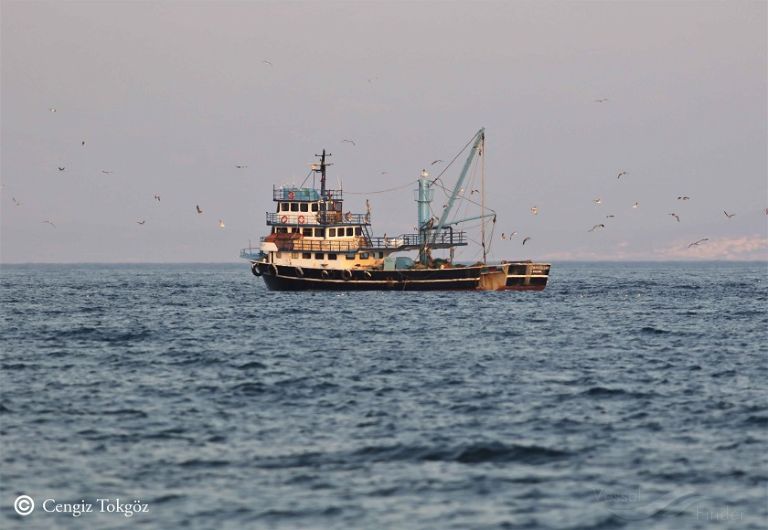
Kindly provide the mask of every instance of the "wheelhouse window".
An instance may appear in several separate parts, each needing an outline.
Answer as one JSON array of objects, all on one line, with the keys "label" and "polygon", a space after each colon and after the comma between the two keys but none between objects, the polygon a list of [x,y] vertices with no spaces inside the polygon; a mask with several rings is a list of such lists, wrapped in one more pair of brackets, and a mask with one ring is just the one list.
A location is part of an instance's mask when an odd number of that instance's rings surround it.
[{"label": "wheelhouse window", "polygon": [[299,258],[299,254],[298,252],[294,252],[291,254],[291,258],[293,259],[297,259]]},{"label": "wheelhouse window", "polygon": [[304,237],[305,236],[313,236],[313,229],[311,228],[304,228],[305,229],[302,229]]},{"label": "wheelhouse window", "polygon": [[314,212],[318,212],[318,203],[313,203],[311,206],[311,211]]},{"label": "wheelhouse window", "polygon": [[384,258],[384,253],[382,252],[378,252],[378,258]]},{"label": "wheelhouse window", "polygon": [[354,228],[352,227],[347,227],[346,230],[346,235],[349,236],[353,236],[354,234]]},{"label": "wheelhouse window", "polygon": [[299,209],[299,204],[297,203],[290,203],[290,210],[293,212],[297,212]]},{"label": "wheelhouse window", "polygon": [[324,256],[324,254],[322,253],[315,253],[315,259],[320,260],[322,260]]},{"label": "wheelhouse window", "polygon": [[285,227],[277,227],[276,229],[277,233],[288,233],[288,229]]},{"label": "wheelhouse window", "polygon": [[306,203],[300,203],[300,211],[303,212],[308,212],[309,210],[309,205]]},{"label": "wheelhouse window", "polygon": [[334,228],[330,228],[328,229],[329,235],[329,237],[336,237],[336,229]]},{"label": "wheelhouse window", "polygon": [[328,256],[328,260],[336,260],[337,258],[337,254],[333,253],[329,253]]},{"label": "wheelhouse window", "polygon": [[369,253],[365,252],[361,252],[360,254],[360,258],[361,260],[365,260],[369,259]]},{"label": "wheelhouse window", "polygon": [[362,235],[362,231],[360,227],[355,227],[354,231],[356,236],[360,236]]},{"label": "wheelhouse window", "polygon": [[280,203],[280,211],[289,211],[289,203]]},{"label": "wheelhouse window", "polygon": [[315,237],[325,237],[325,229],[323,228],[316,228],[314,229]]},{"label": "wheelhouse window", "polygon": [[302,253],[302,259],[311,259],[311,253]]},{"label": "wheelhouse window", "polygon": [[355,253],[346,253],[345,256],[347,260],[354,260],[356,255]]}]

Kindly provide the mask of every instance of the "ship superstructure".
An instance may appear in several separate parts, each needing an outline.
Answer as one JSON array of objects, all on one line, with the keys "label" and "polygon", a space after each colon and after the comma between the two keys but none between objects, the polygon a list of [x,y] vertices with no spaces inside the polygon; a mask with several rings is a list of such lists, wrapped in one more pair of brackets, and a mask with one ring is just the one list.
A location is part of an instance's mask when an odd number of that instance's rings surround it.
[{"label": "ship superstructure", "polygon": [[[473,146],[448,204],[439,218],[430,214],[434,183],[426,171],[421,171],[416,194],[418,209],[418,232],[391,236],[373,236],[371,230],[371,213],[366,200],[366,212],[358,213],[344,208],[343,189],[328,189],[326,185],[327,159],[332,155],[323,150],[317,163],[312,165],[312,172],[320,176],[320,188],[287,186],[273,187],[274,211],[266,212],[266,223],[271,232],[262,239],[258,249],[244,249],[240,256],[249,260],[254,275],[263,277],[268,287],[277,290],[330,289],[406,290],[465,289],[497,290],[512,289],[540,290],[546,286],[550,265],[529,262],[503,262],[496,264],[485,264],[485,248],[483,244],[483,263],[463,265],[453,263],[454,248],[468,245],[465,232],[453,229],[458,223],[496,215],[484,213],[467,219],[448,221],[448,217],[473,157],[482,155],[484,132],[482,128],[475,136]],[[432,259],[432,251],[446,249],[451,253],[449,259]],[[418,259],[392,256],[405,251],[418,251]]]}]

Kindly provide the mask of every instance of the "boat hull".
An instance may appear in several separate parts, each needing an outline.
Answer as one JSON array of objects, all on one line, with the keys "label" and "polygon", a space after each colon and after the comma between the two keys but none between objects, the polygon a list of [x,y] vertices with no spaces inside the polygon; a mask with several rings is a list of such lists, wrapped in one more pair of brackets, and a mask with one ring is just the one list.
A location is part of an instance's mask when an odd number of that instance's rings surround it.
[{"label": "boat hull", "polygon": [[524,262],[510,263],[492,267],[481,266],[471,267],[456,267],[440,269],[374,270],[334,270],[298,267],[285,265],[274,265],[264,262],[252,262],[252,270],[256,276],[262,276],[269,290],[291,291],[320,290],[351,291],[355,290],[394,291],[475,290],[487,290],[482,284],[481,279],[484,274],[506,272],[506,278],[496,290],[526,291],[539,291],[544,289],[548,280],[550,264]]}]

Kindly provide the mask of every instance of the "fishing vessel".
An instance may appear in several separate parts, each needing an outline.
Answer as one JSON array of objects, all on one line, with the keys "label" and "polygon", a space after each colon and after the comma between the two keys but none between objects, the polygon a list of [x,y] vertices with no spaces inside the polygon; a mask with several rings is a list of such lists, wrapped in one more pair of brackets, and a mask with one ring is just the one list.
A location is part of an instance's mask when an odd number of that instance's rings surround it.
[{"label": "fishing vessel", "polygon": [[[486,223],[495,226],[496,213],[485,207],[484,174],[481,184],[483,191],[473,189],[467,198],[465,182],[471,166],[484,156],[485,129],[480,129],[465,147],[470,151],[452,191],[422,169],[415,192],[418,222],[413,233],[376,236],[371,230],[371,210],[367,199],[365,214],[345,210],[343,189],[329,189],[326,184],[329,153],[323,150],[317,163],[312,164],[310,173],[313,177],[312,186],[273,186],[274,211],[265,213],[269,234],[261,238],[259,247],[242,249],[240,256],[249,261],[253,275],[262,278],[270,290],[393,290],[404,291],[427,290],[543,290],[549,277],[550,264],[529,261],[513,261],[487,262]],[[467,234],[457,229],[459,224],[478,220],[482,228],[482,260],[467,264],[454,262],[455,249],[469,245]],[[479,214],[456,220],[454,206],[466,200],[480,206]],[[432,204],[436,187],[445,189],[448,200],[437,215],[433,213]],[[436,257],[437,252],[447,252],[447,257]],[[313,184],[319,174],[319,189]],[[411,252],[414,257],[398,255]]]}]

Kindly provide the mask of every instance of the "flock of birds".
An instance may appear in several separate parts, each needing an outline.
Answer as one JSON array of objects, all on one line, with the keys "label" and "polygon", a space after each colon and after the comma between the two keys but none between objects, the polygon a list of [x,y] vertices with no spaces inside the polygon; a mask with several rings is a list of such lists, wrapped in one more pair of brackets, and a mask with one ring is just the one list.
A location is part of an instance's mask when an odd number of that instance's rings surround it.
[{"label": "flock of birds", "polygon": [[[510,240],[518,234],[517,230],[509,233],[501,232],[501,240]],[[594,232],[606,228],[606,223],[596,223],[586,232]],[[688,248],[697,247],[710,240],[706,237],[688,244]],[[681,222],[680,214],[671,211],[668,215],[674,218],[677,223]],[[618,180],[630,174],[625,170],[621,170],[615,176]],[[350,143],[353,147],[357,145],[356,141],[349,138],[341,139],[341,143]],[[50,219],[45,219],[41,222],[56,229],[56,224]],[[730,221],[736,214],[723,210],[724,216]],[[200,205],[196,203],[195,209],[196,215],[203,215],[203,210]],[[539,214],[539,206],[531,206],[530,211],[534,216]],[[685,195],[679,195],[676,200],[683,201],[689,201],[692,197]],[[239,170],[248,169],[248,164],[235,164],[235,168]],[[597,196],[592,202],[597,206],[602,205],[602,199]],[[608,98],[599,98],[594,100],[595,104],[608,102]],[[218,227],[223,230],[226,226],[223,219],[218,219]],[[140,218],[135,222],[141,226],[146,225],[146,219]],[[114,170],[102,169],[101,173],[107,175],[113,174]],[[445,162],[441,159],[436,159],[431,162],[431,166]],[[161,200],[159,193],[154,193],[153,198],[159,204]],[[18,207],[22,206],[22,202],[12,197],[13,203]],[[532,239],[529,235],[522,239],[522,246]],[[67,165],[56,167],[59,172],[67,171]],[[470,196],[476,193],[480,193],[478,189],[470,189]],[[272,63],[266,59],[261,62],[271,67]],[[52,114],[57,112],[56,107],[50,107],[49,110]],[[639,208],[639,202],[635,202],[631,207],[635,209]],[[86,140],[82,139],[80,147],[86,147]],[[614,214],[607,214],[606,219],[615,218]],[[765,214],[768,215],[768,208],[765,208]],[[385,170],[380,174],[388,174]]]},{"label": "flock of birds", "polygon": [[[45,219],[40,222],[46,224],[56,229],[56,224],[50,219]],[[15,206],[20,207],[23,203],[14,196],[12,200]],[[203,211],[199,204],[195,204],[195,210],[198,215],[202,215]],[[159,193],[154,193],[153,198],[157,203],[161,203],[161,197]],[[102,169],[100,173],[107,175],[111,175],[115,172],[112,170]],[[218,223],[218,227],[223,230],[226,226],[223,220],[219,218]],[[146,224],[146,219],[141,218],[136,221],[138,225],[142,226]],[[66,165],[64,166],[56,166],[59,172],[64,172],[68,169]],[[241,169],[245,169],[249,166],[242,164],[236,164],[234,168]],[[55,114],[58,110],[54,107],[50,107],[48,111]],[[86,147],[86,140],[82,139],[80,143],[82,147]],[[263,61],[270,64],[269,61]]]},{"label": "flock of birds", "polygon": [[[703,238],[688,244],[687,248],[696,247],[708,241],[710,238]],[[599,223],[592,226],[587,232],[594,232],[606,228],[606,223]],[[501,240],[508,240],[519,233],[515,231],[509,234],[501,233]],[[675,211],[667,214],[674,218],[677,222],[681,222],[680,216]],[[722,210],[726,219],[731,219],[737,214]],[[691,196],[682,195],[675,198],[680,201],[687,201],[691,200]],[[530,207],[531,215],[539,215],[539,208],[536,206]],[[597,207],[603,203],[601,197],[596,197],[592,201]],[[628,171],[623,170],[618,172],[617,179],[621,179],[621,177],[629,174]],[[639,202],[634,202],[631,208],[636,209],[640,206]],[[615,218],[615,214],[608,214],[604,217],[608,219]],[[526,236],[522,242],[523,245],[532,238]],[[599,103],[607,101],[607,97],[604,99],[594,100]],[[765,208],[764,213],[768,216],[768,208]]]}]

